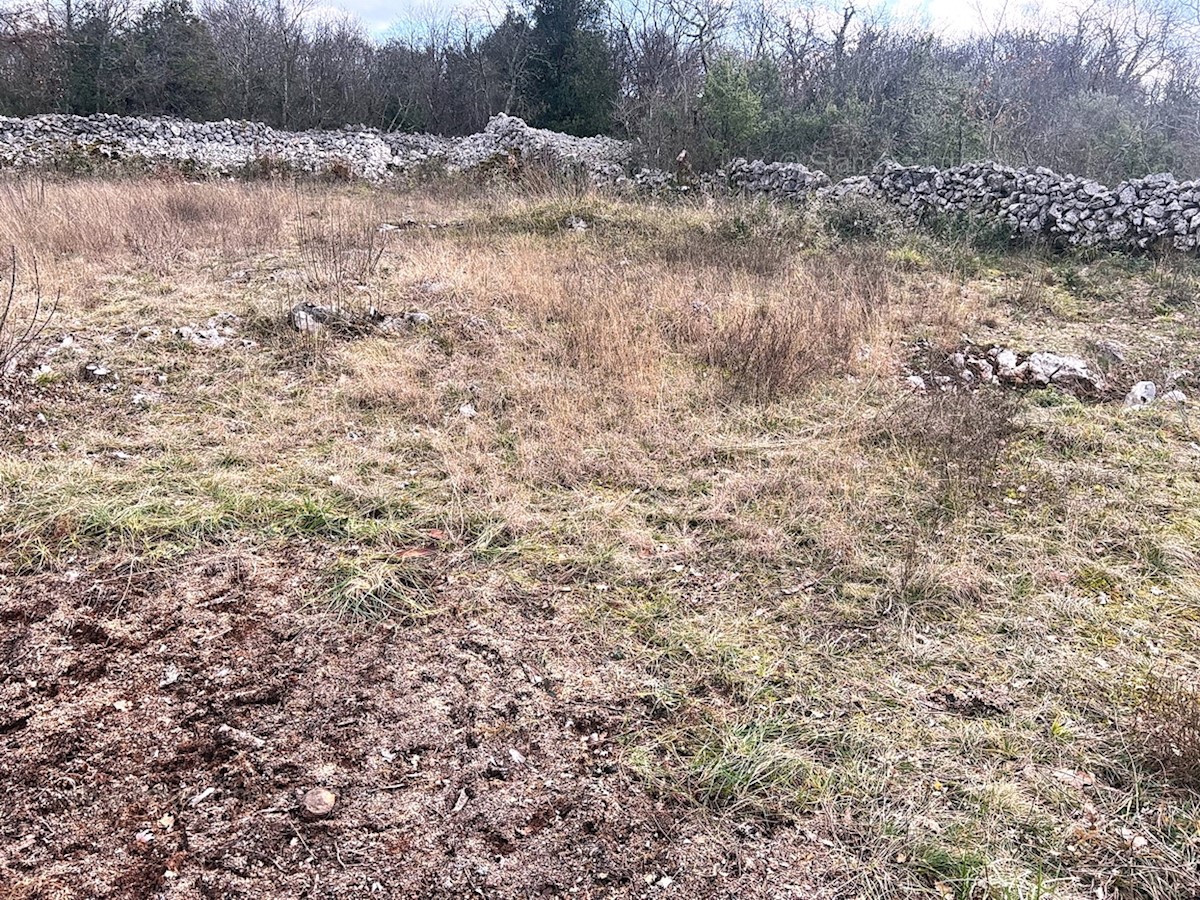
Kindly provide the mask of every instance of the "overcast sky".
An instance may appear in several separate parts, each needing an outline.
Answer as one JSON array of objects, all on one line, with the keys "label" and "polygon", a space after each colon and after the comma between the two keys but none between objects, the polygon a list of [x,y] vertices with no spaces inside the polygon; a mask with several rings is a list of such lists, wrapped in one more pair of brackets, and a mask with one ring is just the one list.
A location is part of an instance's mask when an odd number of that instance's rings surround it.
[{"label": "overcast sky", "polygon": [[[890,16],[941,32],[957,34],[977,29],[982,16],[992,25],[1000,15],[1007,15],[1009,20],[1019,20],[1032,6],[1031,0],[860,0],[857,5],[864,14],[873,11],[886,11]],[[373,33],[381,33],[400,23],[409,23],[430,17],[443,18],[457,10],[468,11],[486,8],[503,11],[503,0],[318,0],[322,13],[348,12],[360,19]],[[1067,0],[1043,0],[1043,9],[1067,6]],[[838,0],[829,0],[830,9],[839,12],[843,4]]]}]

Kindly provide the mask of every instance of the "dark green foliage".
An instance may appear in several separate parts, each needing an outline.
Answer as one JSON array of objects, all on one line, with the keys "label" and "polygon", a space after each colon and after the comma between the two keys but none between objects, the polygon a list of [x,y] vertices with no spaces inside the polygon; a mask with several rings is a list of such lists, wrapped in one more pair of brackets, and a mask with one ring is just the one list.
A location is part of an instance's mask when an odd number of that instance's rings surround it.
[{"label": "dark green foliage", "polygon": [[122,44],[121,24],[112,8],[95,2],[88,2],[83,5],[73,18],[68,18],[64,32],[64,90],[66,111],[82,115],[116,110],[119,103],[116,73],[121,64]]},{"label": "dark green foliage", "polygon": [[169,115],[203,120],[216,112],[221,81],[216,54],[208,28],[191,10],[186,0],[164,0],[160,4],[145,8],[124,41],[123,56],[120,68],[121,106],[128,110],[153,110]]},{"label": "dark green foliage", "polygon": [[494,111],[509,114],[524,114],[530,77],[529,64],[534,49],[532,30],[527,18],[510,8],[500,24],[480,42],[480,52],[485,68],[491,73],[492,101],[490,105]]},{"label": "dark green foliage", "polygon": [[618,85],[605,35],[599,27],[604,6],[600,0],[539,0],[535,8],[529,81],[530,85],[528,102],[535,125],[584,137],[610,131]]},{"label": "dark green foliage", "polygon": [[711,147],[718,160],[748,153],[763,130],[763,103],[760,95],[751,85],[751,66],[732,56],[722,56],[709,70],[706,76],[700,106]]}]

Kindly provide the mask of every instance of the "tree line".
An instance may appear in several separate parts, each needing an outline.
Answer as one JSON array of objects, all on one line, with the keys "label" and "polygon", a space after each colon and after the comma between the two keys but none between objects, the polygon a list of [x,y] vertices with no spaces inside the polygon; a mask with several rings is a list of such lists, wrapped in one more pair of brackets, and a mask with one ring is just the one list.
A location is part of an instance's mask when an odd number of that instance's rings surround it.
[{"label": "tree line", "polygon": [[881,157],[943,166],[978,158],[1047,166],[1109,180],[1163,170],[1200,177],[1200,0],[1086,0],[1067,15],[981,21],[971,34],[943,35],[861,12],[851,5],[835,12],[813,0],[534,0],[491,12],[462,10],[374,37],[355,19],[315,16],[310,0],[187,0],[48,0],[43,4],[0,0],[0,114],[20,116],[46,112],[127,114],[259,120],[286,129],[332,128],[347,124],[451,134],[476,132],[498,111],[522,116],[535,125],[580,135],[607,134],[639,140],[654,165],[666,166],[685,148],[697,166],[713,166],[735,155],[798,160],[838,175],[866,171]]}]

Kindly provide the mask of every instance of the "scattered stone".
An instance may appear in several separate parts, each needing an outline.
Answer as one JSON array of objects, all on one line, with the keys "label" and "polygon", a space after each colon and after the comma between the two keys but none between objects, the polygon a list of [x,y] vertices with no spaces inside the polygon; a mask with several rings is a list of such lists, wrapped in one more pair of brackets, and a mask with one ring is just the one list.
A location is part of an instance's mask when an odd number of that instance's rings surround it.
[{"label": "scattered stone", "polygon": [[1187,404],[1188,399],[1184,392],[1177,389],[1165,393],[1160,399],[1160,402],[1169,403],[1173,403],[1181,406]]},{"label": "scattered stone", "polygon": [[115,373],[106,366],[97,362],[91,362],[84,365],[81,369],[81,376],[83,380],[91,383],[108,384],[112,384],[117,381],[117,377]]},{"label": "scattered stone", "polygon": [[206,788],[190,799],[189,805],[193,807],[197,807],[216,792],[216,788],[211,786]]},{"label": "scattered stone", "polygon": [[303,333],[316,334],[329,330],[344,335],[362,335],[379,328],[381,316],[373,307],[364,315],[353,310],[304,302],[300,302],[293,307],[289,315],[290,324],[296,330]]},{"label": "scattered stone", "polygon": [[1103,377],[1091,372],[1086,362],[1080,358],[1039,351],[1030,355],[1026,361],[1025,377],[1035,385],[1042,386],[1053,384],[1064,387],[1074,393],[1097,393],[1103,389]]},{"label": "scattered stone", "polygon": [[916,358],[921,361],[906,374],[906,382],[915,389],[939,388],[943,389],[958,388],[972,390],[989,385],[1005,385],[1015,387],[1044,387],[1052,385],[1076,396],[1094,398],[1103,394],[1105,387],[1103,376],[1094,370],[1081,358],[1045,351],[1038,351],[1025,356],[1010,348],[993,347],[985,351],[967,341],[962,348],[937,357],[926,344],[918,344]]},{"label": "scattered stone", "polygon": [[[202,325],[192,326],[181,326],[172,330],[173,335],[183,341],[205,349],[221,349],[237,335],[240,318],[233,313],[225,312],[214,316]],[[254,342],[243,342],[252,345]]]},{"label": "scattered stone", "polygon": [[337,795],[332,791],[323,787],[313,787],[306,792],[303,799],[304,812],[308,815],[315,818],[321,818],[329,815],[333,810],[337,801]]},{"label": "scattered stone", "polygon": [[[265,747],[267,742],[263,739],[241,729],[224,724],[217,728],[216,735],[219,741],[232,744],[248,750],[259,750]],[[313,791],[321,791],[325,789],[317,788],[309,791],[305,798],[305,806],[309,808],[308,800]],[[329,800],[329,809],[332,809],[334,800]],[[325,791],[331,798],[335,797],[331,792]]]},{"label": "scattered stone", "polygon": [[472,419],[477,416],[477,412],[475,408],[472,404],[468,403],[461,406],[459,412],[462,417]]},{"label": "scattered stone", "polygon": [[309,334],[316,334],[325,331],[325,312],[319,308],[309,303],[299,303],[291,310],[290,317],[291,326],[298,332]]},{"label": "scattered stone", "polygon": [[405,314],[403,318],[408,325],[415,328],[428,327],[432,324],[432,319],[426,312],[414,311]]},{"label": "scattered stone", "polygon": [[1110,340],[1101,340],[1094,345],[1098,364],[1102,369],[1106,370],[1116,367],[1123,366],[1126,362],[1127,349],[1122,345]]},{"label": "scattered stone", "polygon": [[164,670],[164,677],[160,680],[159,685],[160,689],[168,687],[175,684],[179,680],[181,673],[177,666],[173,664],[168,664]]},{"label": "scattered stone", "polygon": [[1124,408],[1138,408],[1146,406],[1154,401],[1157,393],[1156,383],[1149,381],[1141,381],[1134,385],[1124,400]]}]

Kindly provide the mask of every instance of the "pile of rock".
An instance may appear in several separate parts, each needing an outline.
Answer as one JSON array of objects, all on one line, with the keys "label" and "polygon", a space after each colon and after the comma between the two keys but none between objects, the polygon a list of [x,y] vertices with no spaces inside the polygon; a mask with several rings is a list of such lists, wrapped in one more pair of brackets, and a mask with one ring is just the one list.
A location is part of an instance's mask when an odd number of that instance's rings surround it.
[{"label": "pile of rock", "polygon": [[628,173],[635,147],[630,143],[603,136],[582,138],[530,127],[521,118],[500,114],[491,119],[483,132],[453,141],[446,155],[446,162],[453,171],[469,171],[488,164],[498,158],[510,155],[520,162],[540,162],[551,167],[565,168],[572,167],[584,171],[599,183],[618,183],[628,180]]},{"label": "pile of rock", "polygon": [[749,194],[766,195],[783,200],[796,200],[801,199],[830,184],[830,180],[823,172],[811,170],[798,163],[766,162],[760,160],[750,161],[740,158],[732,161],[726,169],[725,176],[730,186],[736,190]]},{"label": "pile of rock", "polygon": [[529,127],[522,119],[503,115],[494,117],[483,132],[459,139],[420,134],[383,133],[373,129],[349,126],[337,131],[286,132],[259,123],[224,121],[202,123],[159,117],[45,115],[23,119],[0,117],[0,167],[35,167],[70,161],[71,154],[111,160],[137,159],[152,162],[185,163],[207,173],[234,174],[260,162],[309,174],[338,172],[378,182],[434,162],[454,171],[468,171],[509,155],[580,168],[602,183],[624,178],[634,147],[608,137],[578,138]]},{"label": "pile of rock", "polygon": [[410,311],[398,314],[385,313],[373,307],[363,310],[346,306],[317,304],[305,301],[297,304],[291,309],[288,318],[290,326],[298,332],[314,335],[327,333],[345,336],[362,336],[376,332],[385,334],[431,327],[432,321],[430,314],[420,311]]},{"label": "pile of rock", "polygon": [[[999,386],[1011,388],[1037,388],[1054,387],[1083,400],[1103,400],[1121,397],[1105,374],[1081,358],[1044,350],[1024,354],[1008,347],[982,348],[968,343],[954,352],[931,353],[929,346],[918,346],[916,355],[919,361],[905,372],[904,378],[909,386],[918,391],[971,390],[986,386]],[[1165,375],[1161,391],[1153,381],[1139,381],[1128,391],[1123,404],[1126,409],[1142,409],[1154,406],[1173,408],[1185,413],[1189,400],[1182,387],[1194,377],[1190,371],[1178,371]],[[1095,348],[1102,365],[1107,358],[1111,364],[1112,344],[1101,341]]]},{"label": "pile of rock", "polygon": [[1024,354],[1006,347],[992,347],[986,350],[968,345],[957,351],[945,355],[919,373],[910,371],[905,380],[914,388],[920,390],[957,387],[969,389],[987,385],[1004,385],[1012,387],[1056,387],[1077,397],[1090,399],[1102,396],[1107,387],[1104,375],[1094,369],[1084,359],[1043,350]]}]

